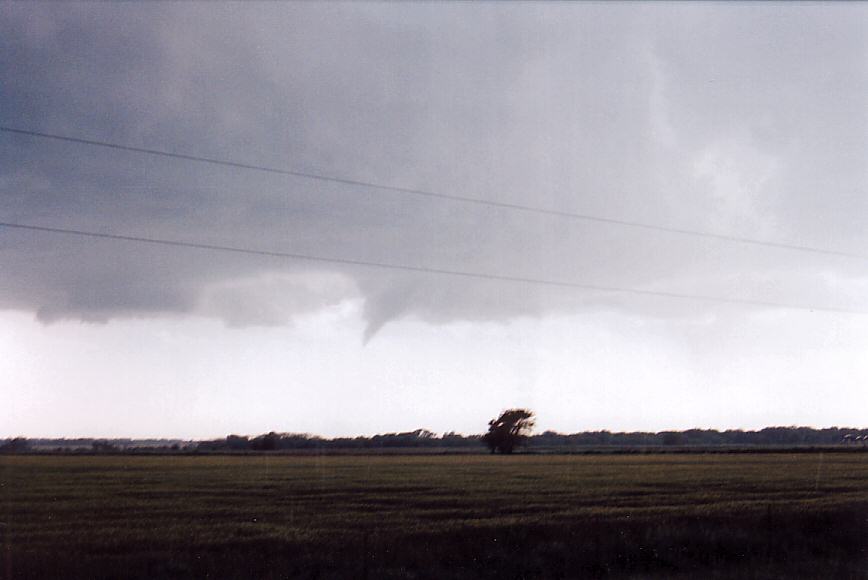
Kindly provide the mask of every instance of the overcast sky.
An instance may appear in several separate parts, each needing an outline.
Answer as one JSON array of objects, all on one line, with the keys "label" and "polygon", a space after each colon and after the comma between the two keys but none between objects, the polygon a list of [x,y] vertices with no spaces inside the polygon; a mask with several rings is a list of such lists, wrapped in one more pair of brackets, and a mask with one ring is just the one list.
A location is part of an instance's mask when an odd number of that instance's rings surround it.
[{"label": "overcast sky", "polygon": [[[365,261],[806,307],[750,306],[535,285],[76,237],[0,227],[0,436],[215,436],[276,430],[340,436],[406,430],[481,432],[492,415],[509,406],[535,409],[540,430],[659,430],[673,428],[760,428],[768,425],[865,426],[868,403],[868,314],[868,259],[819,254],[577,220],[17,135],[0,132],[0,221]],[[0,6],[0,122],[3,126],[613,219],[868,255],[868,5],[811,4],[187,3],[6,3]]]}]

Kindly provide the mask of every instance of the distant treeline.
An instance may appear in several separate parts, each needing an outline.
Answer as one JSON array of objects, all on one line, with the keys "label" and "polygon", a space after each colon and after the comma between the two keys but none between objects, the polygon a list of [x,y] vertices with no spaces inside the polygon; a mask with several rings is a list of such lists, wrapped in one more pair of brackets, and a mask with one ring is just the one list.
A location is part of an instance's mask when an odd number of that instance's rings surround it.
[{"label": "distant treeline", "polygon": [[547,447],[568,446],[580,447],[587,446],[619,446],[623,447],[652,446],[784,446],[811,445],[832,445],[845,442],[845,436],[849,435],[853,438],[868,436],[868,429],[840,428],[836,427],[821,429],[805,427],[769,427],[758,431],[731,430],[721,431],[710,429],[692,429],[684,431],[642,432],[624,432],[614,433],[607,431],[586,432],[567,435],[549,431],[531,437],[528,443],[528,447],[541,446]]},{"label": "distant treeline", "polygon": [[[549,431],[529,437],[524,445],[528,448],[682,446],[771,446],[832,445],[844,443],[846,434],[853,437],[868,436],[868,429],[836,428],[816,429],[805,427],[771,427],[756,431],[730,430],[725,431],[693,429],[685,431],[643,432],[618,432],[600,431],[565,434]],[[232,451],[251,450],[255,451],[309,449],[367,449],[429,447],[452,448],[483,447],[480,435],[464,435],[452,432],[439,436],[425,428],[410,432],[381,434],[370,437],[340,438],[329,439],[303,434],[270,433],[253,437],[231,435],[224,439],[199,442],[198,449],[204,451],[228,450]]]},{"label": "distant treeline", "polygon": [[480,435],[466,436],[452,432],[446,433],[441,436],[425,429],[418,429],[410,432],[379,434],[370,437],[336,438],[329,439],[307,434],[279,433],[273,432],[253,437],[230,435],[224,439],[198,442],[198,449],[202,451],[237,451],[250,450],[255,451],[321,449],[370,449],[420,447],[481,447]]},{"label": "distant treeline", "polygon": [[[101,453],[122,452],[231,452],[297,450],[367,450],[409,448],[463,448],[467,450],[485,449],[480,435],[464,435],[452,432],[438,435],[424,428],[409,432],[380,434],[369,437],[356,437],[324,438],[316,435],[272,432],[256,436],[229,435],[225,438],[205,441],[187,441],[172,439],[34,439],[20,438],[0,440],[0,453],[9,453],[83,451]],[[805,427],[771,427],[756,431],[732,430],[725,431],[694,429],[684,431],[642,432],[619,432],[599,431],[565,434],[549,431],[529,437],[525,444],[529,450],[587,448],[689,447],[816,446],[844,444],[868,445],[868,429],[838,428],[817,429]]]},{"label": "distant treeline", "polygon": [[133,439],[129,438],[107,439],[81,438],[31,438],[17,437],[9,439],[0,439],[0,453],[18,453],[64,451],[76,451],[109,452],[130,451],[153,452],[189,451],[193,450],[198,446],[198,442],[173,439]]}]

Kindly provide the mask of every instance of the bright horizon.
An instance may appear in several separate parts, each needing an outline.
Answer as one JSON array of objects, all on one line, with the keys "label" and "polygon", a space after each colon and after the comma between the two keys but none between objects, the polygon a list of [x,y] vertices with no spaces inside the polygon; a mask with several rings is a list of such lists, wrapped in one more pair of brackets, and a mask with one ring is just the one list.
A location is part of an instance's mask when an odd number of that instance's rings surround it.
[{"label": "bright horizon", "polygon": [[[655,339],[653,331],[642,332],[629,341],[611,333],[611,319],[605,322],[607,338],[599,345],[597,332],[575,336],[589,363],[579,370],[557,364],[576,350],[550,343],[550,336],[576,331],[566,321],[549,322],[549,334],[542,331],[545,321],[526,321],[503,325],[475,325],[455,323],[432,333],[424,323],[402,322],[368,345],[360,344],[362,321],[340,314],[327,325],[314,315],[293,328],[259,328],[254,353],[247,346],[251,334],[230,331],[204,342],[211,348],[200,348],[204,337],[217,333],[222,323],[206,320],[177,322],[125,321],[93,326],[70,321],[46,327],[21,315],[1,317],[4,323],[0,344],[12,354],[0,368],[9,383],[23,386],[21,398],[0,410],[0,425],[12,425],[23,417],[36,416],[31,428],[7,429],[0,436],[57,437],[109,437],[207,439],[235,433],[253,435],[271,431],[308,433],[329,437],[409,431],[422,427],[438,433],[455,431],[467,434],[484,432],[488,420],[507,407],[528,407],[538,415],[536,432],[627,431],[657,431],[702,428],[754,430],[769,426],[860,427],[861,404],[836,407],[831,414],[823,392],[815,393],[813,412],[769,399],[728,399],[720,396],[712,406],[706,390],[734,393],[673,365],[672,354],[647,347]],[[463,394],[462,369],[440,369],[440,354],[445,357],[455,352],[431,353],[440,344],[429,335],[448,331],[459,348],[482,342],[494,362],[478,372],[480,389]],[[671,396],[685,395],[683,402],[668,412],[663,407],[643,417],[642,409],[653,405],[660,391],[628,406],[621,392],[604,393],[594,387],[620,385],[624,390],[648,385],[647,373],[678,379],[669,385]],[[359,382],[328,362],[334,357],[353,360],[352,373],[361,373],[376,398],[357,408],[358,400],[342,402],[347,384]],[[784,354],[771,361],[741,358],[738,363],[751,370],[762,364],[773,377],[787,373],[788,358]],[[104,340],[113,343],[114,369],[123,369],[119,376],[103,372],[99,364]],[[164,357],[178,347],[188,353],[183,366],[158,367]],[[377,360],[385,353],[399,352],[405,363],[391,365],[385,378]],[[302,350],[288,360],[264,362],[279,354],[287,342]],[[244,403],[248,396],[234,389],[247,381],[262,400]],[[27,410],[57,409],[52,427],[43,426],[44,418]],[[614,369],[619,353],[629,353],[636,366]],[[219,361],[224,352],[243,352],[241,365]],[[522,343],[529,335],[539,349],[532,356],[523,351]],[[216,412],[233,406],[246,410],[242,415]],[[65,353],[50,365],[45,364],[46,353]],[[176,392],[179,372],[188,388]],[[465,402],[466,410],[451,407],[458,398]],[[303,361],[308,356],[322,357],[312,365]],[[79,383],[92,385],[85,393],[76,387]],[[846,420],[825,419],[823,411]],[[289,388],[283,386],[288,377],[296,377]],[[729,371],[735,378],[745,371]],[[135,421],[137,428],[124,427]]]}]

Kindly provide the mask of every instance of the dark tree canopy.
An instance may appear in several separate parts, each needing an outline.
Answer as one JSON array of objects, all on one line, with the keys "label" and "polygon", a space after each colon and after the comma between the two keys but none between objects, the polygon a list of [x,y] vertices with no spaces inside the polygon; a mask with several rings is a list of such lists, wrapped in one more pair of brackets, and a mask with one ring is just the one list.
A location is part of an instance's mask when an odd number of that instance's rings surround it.
[{"label": "dark tree canopy", "polygon": [[535,423],[533,412],[525,409],[510,409],[505,411],[497,418],[489,421],[489,431],[481,438],[488,446],[492,453],[498,452],[508,454],[525,441],[529,435]]}]

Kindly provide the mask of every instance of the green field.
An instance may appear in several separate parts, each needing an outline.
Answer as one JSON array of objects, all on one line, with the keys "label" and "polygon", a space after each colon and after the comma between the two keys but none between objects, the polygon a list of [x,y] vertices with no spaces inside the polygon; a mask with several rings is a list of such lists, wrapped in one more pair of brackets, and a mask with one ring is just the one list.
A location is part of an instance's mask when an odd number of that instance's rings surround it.
[{"label": "green field", "polygon": [[868,578],[868,453],[542,456],[536,455],[368,456],[0,456],[0,578],[394,578],[779,577]]}]

